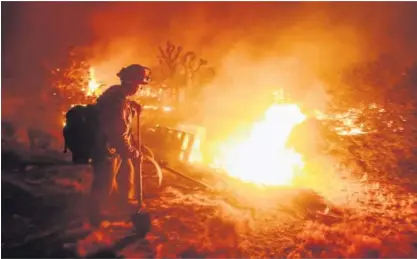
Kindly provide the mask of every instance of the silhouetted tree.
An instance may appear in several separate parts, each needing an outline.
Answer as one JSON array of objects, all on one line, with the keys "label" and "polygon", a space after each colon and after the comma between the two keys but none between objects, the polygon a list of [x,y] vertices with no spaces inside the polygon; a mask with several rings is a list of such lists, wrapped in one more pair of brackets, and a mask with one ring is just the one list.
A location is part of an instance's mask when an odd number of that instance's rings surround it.
[{"label": "silhouetted tree", "polygon": [[202,88],[205,85],[213,78],[214,74],[213,68],[208,67],[206,60],[197,58],[196,52],[190,51],[183,53],[183,49],[181,46],[177,46],[168,41],[165,47],[159,46],[160,55],[158,56],[160,67],[158,71],[162,82],[163,82],[172,90],[178,106],[180,99],[180,93],[182,90],[185,94],[186,101],[196,96]]}]

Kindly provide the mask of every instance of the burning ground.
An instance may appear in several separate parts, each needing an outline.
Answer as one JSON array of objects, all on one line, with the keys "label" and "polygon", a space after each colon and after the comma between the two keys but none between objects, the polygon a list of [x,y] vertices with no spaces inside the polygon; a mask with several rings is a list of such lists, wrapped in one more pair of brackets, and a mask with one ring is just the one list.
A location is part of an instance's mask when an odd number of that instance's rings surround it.
[{"label": "burning ground", "polygon": [[[57,257],[92,256],[107,257],[124,256],[129,258],[226,257],[260,258],[283,257],[293,258],[328,257],[413,257],[417,255],[416,243],[417,227],[417,195],[410,189],[414,184],[398,181],[384,182],[381,178],[377,181],[369,179],[367,175],[352,164],[347,169],[334,161],[335,157],[320,156],[305,164],[304,171],[306,175],[288,186],[289,177],[269,179],[269,187],[253,185],[253,180],[262,183],[261,170],[256,178],[248,178],[249,169],[240,175],[235,171],[232,178],[218,178],[213,186],[220,191],[208,190],[193,182],[165,171],[163,185],[159,189],[149,179],[145,180],[145,202],[152,215],[152,230],[144,241],[132,237],[132,225],[125,220],[129,216],[120,209],[109,205],[107,212],[109,219],[98,229],[92,229],[87,222],[85,195],[88,191],[92,178],[89,166],[52,165],[69,159],[57,152],[18,150],[16,143],[11,151],[3,150],[2,184],[3,224],[3,253],[9,257]],[[257,164],[259,169],[263,168],[262,164],[270,161],[253,157],[250,162]],[[256,129],[248,143],[253,143],[257,138]],[[25,165],[25,161],[35,161],[35,166]],[[261,124],[265,126],[271,113],[267,113],[266,119]],[[151,173],[152,167],[146,166],[145,171]],[[230,162],[227,168],[232,171]]]},{"label": "burning ground", "polygon": [[[126,215],[117,217],[113,221],[105,223],[97,230],[92,231],[85,223],[86,204],[83,204],[82,192],[87,189],[90,176],[87,169],[70,166],[38,170],[30,169],[25,172],[26,176],[3,172],[2,182],[3,192],[3,254],[9,257],[19,256],[62,257],[78,255],[82,256],[94,254],[100,251],[108,251],[129,257],[156,257],[160,258],[185,257],[254,257],[258,258],[287,257],[416,257],[416,195],[408,192],[399,190],[397,186],[386,184],[371,183],[367,181],[357,182],[337,179],[331,186],[344,182],[343,189],[332,188],[333,195],[344,196],[347,200],[330,205],[322,202],[313,193],[297,190],[283,190],[267,196],[269,207],[252,210],[236,208],[223,198],[209,192],[195,189],[189,182],[173,177],[167,173],[164,187],[159,191],[152,191],[158,195],[146,198],[147,205],[152,214],[152,230],[145,241],[130,240],[131,225],[124,222]],[[118,214],[115,210],[109,213]]]}]

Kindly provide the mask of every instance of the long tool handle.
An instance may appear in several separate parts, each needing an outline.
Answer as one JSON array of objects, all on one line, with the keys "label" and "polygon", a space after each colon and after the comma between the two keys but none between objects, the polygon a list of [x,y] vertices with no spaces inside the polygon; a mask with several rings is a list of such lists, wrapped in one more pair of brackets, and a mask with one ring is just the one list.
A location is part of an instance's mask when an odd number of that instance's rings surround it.
[{"label": "long tool handle", "polygon": [[142,167],[141,140],[140,121],[140,113],[138,112],[136,116],[137,116],[137,139],[138,143],[137,147],[139,152],[140,152],[140,155],[137,162],[138,164],[138,173],[137,175],[138,177],[137,182],[138,180],[137,186],[138,184],[138,203],[139,209],[142,208],[143,196],[143,190]]}]

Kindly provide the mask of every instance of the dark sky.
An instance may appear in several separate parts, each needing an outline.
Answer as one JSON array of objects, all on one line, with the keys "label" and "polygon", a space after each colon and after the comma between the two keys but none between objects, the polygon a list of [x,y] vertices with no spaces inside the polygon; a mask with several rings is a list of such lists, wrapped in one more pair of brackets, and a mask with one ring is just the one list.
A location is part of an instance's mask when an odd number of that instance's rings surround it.
[{"label": "dark sky", "polygon": [[[45,2],[41,3],[31,2],[2,2],[2,77],[18,79],[20,81],[24,78],[31,78],[24,83],[31,81],[34,84],[40,84],[43,80],[45,76],[45,72],[44,66],[46,62],[52,62],[65,55],[71,45],[75,45],[88,44],[91,39],[91,30],[88,25],[88,16],[91,9],[86,4],[80,3],[57,3]],[[24,86],[30,89],[35,89],[28,86]],[[9,86],[3,85],[6,89]]]},{"label": "dark sky", "polygon": [[[35,98],[46,86],[49,71],[45,70],[45,64],[58,64],[65,56],[71,46],[85,46],[90,49],[97,67],[97,75],[105,80],[110,80],[121,66],[134,62],[149,64],[156,62],[157,46],[168,39],[172,40],[198,52],[214,64],[246,64],[279,55],[293,56],[306,67],[310,74],[326,71],[340,70],[353,62],[375,58],[382,53],[390,53],[402,60],[415,59],[417,48],[417,3],[379,2],[357,2],[353,3],[329,2],[203,2],[90,2],[2,2],[2,90],[3,98]],[[242,56],[244,51],[245,61],[237,62]]]}]

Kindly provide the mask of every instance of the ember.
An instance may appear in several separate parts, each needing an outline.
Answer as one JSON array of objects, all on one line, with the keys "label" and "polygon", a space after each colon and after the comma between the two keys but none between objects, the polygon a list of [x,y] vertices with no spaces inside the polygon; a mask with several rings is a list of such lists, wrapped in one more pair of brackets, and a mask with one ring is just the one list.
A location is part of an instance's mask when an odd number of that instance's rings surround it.
[{"label": "ember", "polygon": [[288,136],[295,125],[302,122],[305,118],[298,106],[291,104],[275,104],[266,111],[264,120],[255,124],[247,139],[237,144],[230,141],[221,147],[220,155],[217,159],[216,166],[225,170],[230,176],[246,181],[264,185],[287,185],[291,183],[295,175],[296,170],[303,167],[301,156],[294,151],[285,147]]}]

